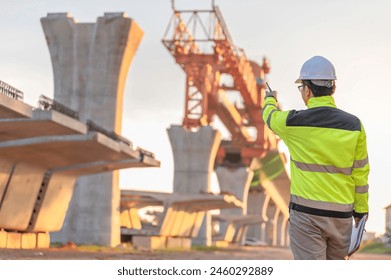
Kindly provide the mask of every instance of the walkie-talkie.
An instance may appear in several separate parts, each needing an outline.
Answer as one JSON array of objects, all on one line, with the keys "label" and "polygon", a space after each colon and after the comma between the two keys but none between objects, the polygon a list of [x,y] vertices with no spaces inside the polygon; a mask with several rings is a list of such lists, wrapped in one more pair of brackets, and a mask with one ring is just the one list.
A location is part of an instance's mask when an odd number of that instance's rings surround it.
[{"label": "walkie-talkie", "polygon": [[266,84],[269,90],[270,94],[266,95],[265,96],[265,100],[266,98],[267,97],[272,97],[278,102],[276,95],[277,94],[273,94],[273,91],[267,82],[266,83]]},{"label": "walkie-talkie", "polygon": [[273,92],[268,83],[266,81],[266,84],[271,94]]}]

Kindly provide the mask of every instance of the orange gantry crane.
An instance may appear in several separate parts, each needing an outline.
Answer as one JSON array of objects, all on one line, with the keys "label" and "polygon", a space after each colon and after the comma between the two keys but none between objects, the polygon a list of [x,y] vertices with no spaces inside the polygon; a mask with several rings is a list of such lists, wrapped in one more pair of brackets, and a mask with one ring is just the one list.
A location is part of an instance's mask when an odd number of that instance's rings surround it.
[{"label": "orange gantry crane", "polygon": [[[186,84],[185,115],[183,121],[183,126],[189,129],[196,129],[201,126],[210,125],[213,121],[214,116],[218,116],[231,135],[231,139],[222,141],[216,160],[217,164],[240,165],[249,165],[253,157],[263,157],[268,150],[276,148],[277,139],[264,124],[262,117],[262,104],[264,99],[265,83],[265,77],[270,68],[267,59],[263,59],[262,66],[247,59],[244,50],[235,46],[223,18],[219,8],[212,3],[212,10],[178,10],[172,5],[174,11],[162,40],[163,43],[175,59],[176,63],[180,65],[186,74]],[[234,104],[228,97],[231,92],[239,94],[241,104]]]}]

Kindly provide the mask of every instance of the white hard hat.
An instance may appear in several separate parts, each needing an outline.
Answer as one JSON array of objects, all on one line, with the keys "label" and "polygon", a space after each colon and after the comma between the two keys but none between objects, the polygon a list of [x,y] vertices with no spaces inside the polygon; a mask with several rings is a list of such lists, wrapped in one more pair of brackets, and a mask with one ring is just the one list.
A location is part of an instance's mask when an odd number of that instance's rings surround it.
[{"label": "white hard hat", "polygon": [[331,62],[325,58],[321,56],[314,56],[305,62],[302,67],[300,71],[300,75],[298,79],[297,79],[295,83],[300,83],[304,80],[312,80],[316,84],[322,85],[327,81],[331,81],[326,84],[330,84],[330,82],[337,79],[335,69]]}]

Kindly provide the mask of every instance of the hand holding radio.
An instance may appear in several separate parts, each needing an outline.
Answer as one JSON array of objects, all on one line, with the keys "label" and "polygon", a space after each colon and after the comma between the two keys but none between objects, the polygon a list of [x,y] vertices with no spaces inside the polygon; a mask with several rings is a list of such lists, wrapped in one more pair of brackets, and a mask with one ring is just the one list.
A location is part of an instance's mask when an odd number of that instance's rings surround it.
[{"label": "hand holding radio", "polygon": [[268,97],[273,97],[277,102],[278,100],[277,101],[277,96],[278,92],[277,91],[273,91],[267,82],[266,83],[266,84],[268,88],[269,91],[266,91],[265,96],[265,100]]}]

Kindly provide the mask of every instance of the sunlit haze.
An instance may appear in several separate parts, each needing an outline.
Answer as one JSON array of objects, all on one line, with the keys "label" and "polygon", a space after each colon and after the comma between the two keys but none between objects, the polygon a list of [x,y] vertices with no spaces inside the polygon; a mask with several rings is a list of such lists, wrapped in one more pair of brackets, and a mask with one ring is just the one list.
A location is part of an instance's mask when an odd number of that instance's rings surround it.
[{"label": "sunlit haze", "polygon": [[[268,80],[273,89],[278,91],[282,109],[305,109],[304,105],[294,82],[304,61],[315,55],[322,55],[333,63],[337,72],[337,88],[335,96],[337,107],[359,116],[366,129],[371,170],[369,181],[370,187],[370,212],[367,231],[384,232],[385,206],[391,204],[391,188],[387,175],[391,170],[391,159],[388,145],[391,138],[390,116],[391,96],[390,88],[391,66],[391,1],[385,0],[372,1],[346,0],[315,1],[307,0],[288,1],[234,0],[216,0],[227,24],[235,44],[244,49],[248,58],[260,63],[265,55],[270,60],[271,70]],[[149,0],[145,1],[127,0],[64,1],[60,0],[20,0],[10,1],[0,0],[2,11],[0,22],[1,43],[0,48],[0,79],[24,92],[24,101],[35,106],[40,94],[53,97],[53,79],[51,62],[40,21],[49,12],[69,12],[78,22],[93,22],[105,12],[125,12],[138,23],[145,33],[129,72],[124,97],[124,114],[122,135],[128,138],[136,145],[154,152],[161,163],[161,168],[141,169],[130,169],[120,172],[121,188],[142,190],[172,191],[173,179],[173,157],[166,129],[173,124],[181,124],[184,112],[185,74],[162,44],[161,40],[172,13],[170,0]],[[211,8],[211,1],[188,0],[177,0],[177,8]],[[217,181],[214,177],[214,189],[218,190]]]}]

